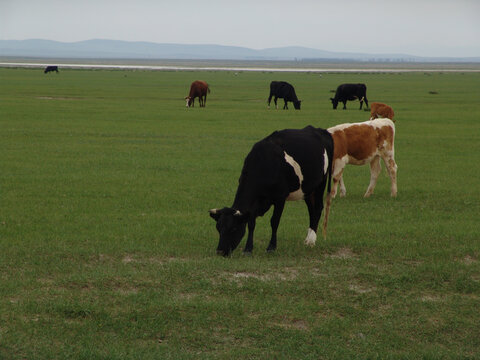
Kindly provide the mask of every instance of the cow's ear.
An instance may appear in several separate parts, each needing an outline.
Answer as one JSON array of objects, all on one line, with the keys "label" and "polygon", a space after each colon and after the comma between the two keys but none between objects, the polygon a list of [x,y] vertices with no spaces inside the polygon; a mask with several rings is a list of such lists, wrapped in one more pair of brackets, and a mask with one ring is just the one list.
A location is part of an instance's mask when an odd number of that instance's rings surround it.
[{"label": "cow's ear", "polygon": [[215,221],[219,221],[218,220],[221,214],[221,210],[219,209],[210,209],[209,212],[210,217],[212,217]]},{"label": "cow's ear", "polygon": [[249,218],[249,214],[247,213],[243,213],[237,210],[236,210],[234,214],[233,214],[235,218],[241,221],[242,222],[247,222]]}]

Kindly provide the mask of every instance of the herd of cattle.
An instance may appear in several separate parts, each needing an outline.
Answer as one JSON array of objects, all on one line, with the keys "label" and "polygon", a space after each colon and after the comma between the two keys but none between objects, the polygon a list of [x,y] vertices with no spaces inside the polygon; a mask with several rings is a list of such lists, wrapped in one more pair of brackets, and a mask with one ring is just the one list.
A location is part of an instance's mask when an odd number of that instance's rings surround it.
[{"label": "herd of cattle", "polygon": [[[371,104],[370,120],[363,122],[342,124],[325,129],[308,126],[302,129],[289,129],[276,131],[255,144],[245,159],[232,207],[210,210],[210,215],[216,222],[216,227],[220,235],[217,253],[227,257],[238,246],[246,232],[248,225],[248,235],[244,253],[250,254],[253,249],[253,235],[257,217],[262,216],[273,206],[273,214],[270,221],[272,233],[267,251],[275,251],[277,244],[277,230],[286,201],[304,200],[307,206],[309,215],[309,226],[305,243],[312,246],[316,243],[318,226],[324,206],[324,193],[327,188],[323,226],[323,236],[325,237],[332,198],[336,196],[338,186],[340,183],[340,196],[346,196],[346,188],[343,181],[343,171],[347,164],[361,165],[370,164],[370,182],[364,196],[369,197],[373,192],[381,170],[380,159],[384,162],[391,180],[391,196],[395,197],[397,193],[396,175],[397,167],[394,157],[394,144],[395,130],[393,109],[388,105],[376,102]],[[342,84],[336,89],[335,97],[330,99],[335,110],[341,101],[345,110],[347,101],[360,100],[360,110],[364,102],[368,108],[365,84]],[[283,81],[271,81],[268,102],[269,109],[272,98],[278,110],[277,99],[284,99],[284,109],[288,109],[288,102],[292,102],[295,109],[300,110],[301,104],[292,85]],[[199,99],[200,107],[205,107],[207,95],[210,91],[209,85],[204,81],[195,81],[191,84],[189,95],[185,97],[187,107],[193,107],[195,98]],[[58,72],[58,66],[48,66],[43,72]]]},{"label": "herd of cattle", "polygon": [[[325,238],[331,203],[337,192],[340,183],[340,196],[346,196],[346,190],[343,180],[343,171],[347,164],[361,165],[370,164],[370,182],[364,196],[369,197],[373,192],[381,169],[380,158],[384,162],[391,180],[391,196],[395,197],[397,193],[396,175],[397,167],[394,157],[394,148],[395,126],[393,120],[394,113],[390,106],[380,103],[371,103],[370,121],[342,124],[326,129],[309,126],[302,129],[289,129],[276,131],[255,144],[245,159],[234,201],[231,207],[209,210],[210,215],[216,222],[216,227],[219,233],[218,254],[228,256],[238,246],[248,229],[247,241],[243,253],[250,254],[253,249],[253,235],[257,217],[262,216],[273,206],[273,213],[270,221],[271,227],[271,238],[266,251],[275,251],[277,244],[277,230],[286,201],[304,200],[307,206],[309,215],[309,226],[305,242],[309,246],[315,245],[319,221],[324,207],[324,194],[326,189],[325,209],[322,232]],[[365,84],[343,84],[337,87],[335,97],[330,99],[335,110],[339,102],[343,102],[345,110],[347,101],[359,99],[361,109],[364,101],[368,108]],[[288,109],[287,102],[293,102],[294,108],[299,110],[301,105],[292,86],[286,82],[271,81],[268,102],[269,108],[272,97],[277,108],[277,98],[284,98],[284,109]],[[187,107],[193,106],[193,97],[199,97],[201,106],[205,106],[208,84],[199,81],[192,83],[190,95],[186,97]]]}]

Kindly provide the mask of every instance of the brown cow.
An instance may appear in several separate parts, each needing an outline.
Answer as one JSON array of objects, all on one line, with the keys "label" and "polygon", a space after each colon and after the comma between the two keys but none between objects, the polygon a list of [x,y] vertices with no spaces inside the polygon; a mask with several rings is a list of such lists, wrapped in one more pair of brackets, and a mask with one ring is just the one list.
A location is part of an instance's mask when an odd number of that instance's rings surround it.
[{"label": "brown cow", "polygon": [[332,135],[334,142],[333,173],[333,185],[331,193],[334,198],[340,181],[340,195],[345,197],[346,191],[342,176],[346,164],[362,165],[370,163],[371,176],[370,183],[364,196],[368,197],[373,193],[377,179],[381,171],[380,158],[382,158],[386,166],[391,179],[391,197],[397,196],[397,186],[396,179],[397,167],[394,157],[394,148],[395,126],[391,120],[387,119],[376,119],[358,123],[348,123],[335,126],[327,129]]},{"label": "brown cow", "polygon": [[192,82],[190,89],[189,96],[185,97],[186,103],[186,107],[194,107],[194,100],[197,96],[199,98],[200,106],[201,107],[205,107],[206,101],[207,93],[210,93],[209,85],[204,81],[197,80],[197,81]]},{"label": "brown cow", "polygon": [[371,115],[370,120],[372,120],[378,118],[388,118],[394,122],[396,121],[392,118],[394,117],[394,113],[393,109],[389,106],[385,104],[377,102],[373,102],[375,103],[371,103]]}]

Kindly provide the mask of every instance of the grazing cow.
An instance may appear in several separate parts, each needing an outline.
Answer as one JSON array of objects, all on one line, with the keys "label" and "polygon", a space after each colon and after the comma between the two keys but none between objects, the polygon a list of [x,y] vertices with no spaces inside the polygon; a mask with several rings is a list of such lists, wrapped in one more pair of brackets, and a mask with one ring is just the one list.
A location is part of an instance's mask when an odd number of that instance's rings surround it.
[{"label": "grazing cow", "polygon": [[58,66],[47,66],[44,71],[45,74],[49,72],[51,72],[56,71],[58,74],[59,70],[58,72]]},{"label": "grazing cow", "polygon": [[186,107],[194,107],[194,100],[197,96],[199,98],[200,106],[201,107],[205,107],[206,103],[207,93],[210,93],[210,89],[208,84],[204,81],[197,80],[197,81],[192,82],[190,89],[189,96],[185,97],[186,103]]},{"label": "grazing cow", "polygon": [[293,86],[287,82],[281,81],[272,81],[270,84],[270,94],[268,100],[268,109],[270,107],[271,100],[273,96],[276,109],[278,109],[277,100],[279,98],[284,98],[284,105],[283,109],[288,109],[287,101],[293,102],[295,110],[300,110],[301,105],[301,101],[297,97]]},{"label": "grazing cow", "polygon": [[334,156],[332,197],[335,197],[339,181],[340,183],[340,195],[345,196],[346,190],[343,180],[342,174],[346,164],[362,165],[370,163],[371,176],[370,183],[364,196],[368,197],[373,193],[378,176],[381,171],[380,158],[382,158],[388,171],[391,181],[391,197],[397,196],[397,188],[396,179],[397,167],[394,157],[394,145],[395,127],[393,122],[388,119],[377,119],[358,123],[347,123],[328,128],[328,130],[332,135],[334,142]]},{"label": "grazing cow", "polygon": [[366,95],[366,84],[342,84],[337,87],[335,97],[330,99],[333,105],[333,109],[337,108],[339,102],[343,102],[344,106],[343,109],[346,109],[346,102],[349,100],[353,100],[360,99],[360,109],[361,111],[364,100],[368,109],[368,101]]},{"label": "grazing cow", "polygon": [[323,208],[323,199],[325,188],[328,184],[322,235],[326,236],[326,230],[331,199],[330,193],[331,189],[333,150],[333,141],[329,131],[308,126],[303,129],[290,129],[277,131],[255,144],[245,159],[233,205],[222,209],[210,209],[210,215],[216,222],[216,226],[220,237],[216,253],[227,256],[237,247],[244,235],[248,223],[248,237],[244,252],[251,253],[253,248],[253,236],[256,218],[265,214],[273,204],[274,210],[270,221],[272,231],[271,238],[267,251],[275,251],[277,244],[277,230],[286,200],[297,200],[304,199],[307,205],[310,219],[309,229],[305,241],[307,245],[315,245],[317,237],[316,233]]},{"label": "grazing cow", "polygon": [[371,105],[370,120],[372,120],[378,118],[387,118],[395,122],[394,117],[394,113],[393,109],[389,106],[385,104],[377,102],[373,102]]}]

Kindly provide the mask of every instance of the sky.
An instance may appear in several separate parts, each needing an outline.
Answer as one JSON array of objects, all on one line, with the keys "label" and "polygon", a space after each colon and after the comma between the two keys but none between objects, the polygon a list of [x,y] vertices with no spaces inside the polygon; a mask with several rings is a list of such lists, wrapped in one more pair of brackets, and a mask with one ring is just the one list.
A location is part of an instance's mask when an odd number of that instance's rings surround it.
[{"label": "sky", "polygon": [[259,49],[288,46],[301,46],[330,51],[370,53],[378,54],[387,53],[432,56],[480,57],[480,0],[258,0],[43,0],[0,0],[0,40],[46,39],[67,42],[73,42],[94,39],[105,39],[162,43],[231,45]]}]

